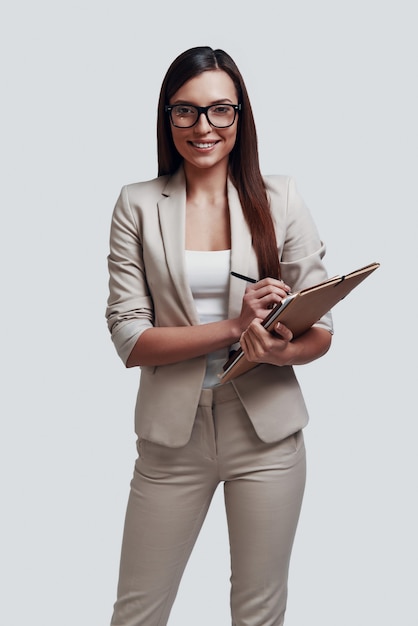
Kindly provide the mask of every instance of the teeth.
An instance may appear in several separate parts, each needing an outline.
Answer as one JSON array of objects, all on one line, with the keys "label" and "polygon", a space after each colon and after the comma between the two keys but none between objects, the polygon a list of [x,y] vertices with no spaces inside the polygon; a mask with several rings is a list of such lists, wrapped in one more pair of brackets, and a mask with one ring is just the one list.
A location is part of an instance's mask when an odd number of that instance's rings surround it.
[{"label": "teeth", "polygon": [[214,145],[214,141],[213,143],[196,143],[192,144],[199,148],[209,148],[213,146]]}]

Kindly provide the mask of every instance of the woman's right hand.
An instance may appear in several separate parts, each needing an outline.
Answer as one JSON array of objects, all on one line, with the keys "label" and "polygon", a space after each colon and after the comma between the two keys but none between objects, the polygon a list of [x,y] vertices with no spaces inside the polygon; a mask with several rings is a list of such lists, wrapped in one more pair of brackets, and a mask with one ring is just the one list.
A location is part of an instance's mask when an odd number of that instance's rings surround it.
[{"label": "woman's right hand", "polygon": [[291,289],[288,285],[281,280],[270,278],[264,278],[256,283],[249,285],[246,290],[243,298],[241,310],[238,320],[239,325],[242,332],[246,330],[254,318],[264,319],[275,305],[280,303],[289,293]]}]

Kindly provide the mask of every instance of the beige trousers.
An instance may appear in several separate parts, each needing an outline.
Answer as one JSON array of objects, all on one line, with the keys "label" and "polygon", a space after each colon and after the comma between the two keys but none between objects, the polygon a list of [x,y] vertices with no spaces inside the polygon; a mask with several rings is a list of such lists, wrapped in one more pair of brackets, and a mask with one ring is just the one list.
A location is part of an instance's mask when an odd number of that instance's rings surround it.
[{"label": "beige trousers", "polygon": [[[114,608],[111,626],[165,626],[185,567],[209,507],[212,497],[219,482],[223,482],[231,555],[231,609],[233,626],[283,626],[286,606],[288,570],[292,546],[299,516],[305,483],[305,453],[302,431],[279,442],[266,444],[258,438],[232,386],[228,384],[211,390],[203,389],[191,439],[183,448],[170,448],[142,440],[138,442],[139,455],[132,480],[124,531],[117,599]],[[193,624],[199,624],[199,614]]]}]

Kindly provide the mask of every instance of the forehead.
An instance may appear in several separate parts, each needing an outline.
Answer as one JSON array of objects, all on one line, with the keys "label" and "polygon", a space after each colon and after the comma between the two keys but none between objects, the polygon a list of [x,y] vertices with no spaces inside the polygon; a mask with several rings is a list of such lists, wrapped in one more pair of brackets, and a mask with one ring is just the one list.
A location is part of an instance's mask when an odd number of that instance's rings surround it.
[{"label": "forehead", "polygon": [[206,71],[184,83],[173,96],[170,100],[171,104],[177,101],[184,101],[197,104],[202,106],[214,102],[224,101],[237,102],[237,93],[233,82],[229,75],[223,70]]}]

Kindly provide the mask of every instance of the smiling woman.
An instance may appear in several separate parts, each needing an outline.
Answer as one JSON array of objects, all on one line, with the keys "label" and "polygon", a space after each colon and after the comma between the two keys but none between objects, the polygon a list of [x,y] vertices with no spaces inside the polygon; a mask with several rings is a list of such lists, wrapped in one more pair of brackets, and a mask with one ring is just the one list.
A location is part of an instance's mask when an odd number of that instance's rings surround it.
[{"label": "smiling woman", "polygon": [[[111,626],[164,626],[168,620],[182,575],[218,484],[224,482],[232,568],[231,611],[235,626],[282,626],[286,609],[288,568],[304,490],[305,478],[305,452],[302,430],[309,418],[292,365],[310,362],[326,353],[331,343],[332,321],[329,313],[297,340],[282,323],[272,335],[260,323],[274,304],[281,302],[291,288],[296,291],[328,278],[322,259],[325,249],[308,210],[291,179],[281,175],[262,177],[259,166],[256,132],[250,102],[242,76],[231,57],[223,51],[200,46],[186,51],[173,61],[162,83],[159,102],[157,132],[159,169],[156,179],[123,187],[113,214],[109,257],[110,291],[107,310],[108,326],[117,350],[127,367],[142,367],[135,416],[138,452],[126,516],[117,598]],[[259,366],[225,385],[219,384],[219,375],[230,351],[240,345],[247,359]],[[250,285],[237,277],[256,277]]]}]

